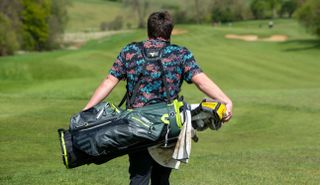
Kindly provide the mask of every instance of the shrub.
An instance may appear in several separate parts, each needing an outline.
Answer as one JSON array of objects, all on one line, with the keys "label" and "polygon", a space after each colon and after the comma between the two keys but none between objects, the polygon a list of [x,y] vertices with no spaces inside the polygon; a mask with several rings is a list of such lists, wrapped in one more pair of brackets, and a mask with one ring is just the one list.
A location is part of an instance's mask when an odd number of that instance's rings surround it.
[{"label": "shrub", "polygon": [[67,7],[70,3],[70,0],[41,0],[37,1],[31,0],[7,0],[5,1],[0,1],[0,11],[1,17],[0,23],[1,51],[1,55],[13,54],[15,49],[20,48],[24,50],[47,50],[54,49],[60,46],[61,36],[65,28],[67,20]]},{"label": "shrub", "polygon": [[109,22],[103,22],[100,24],[100,28],[102,31],[111,30],[118,30],[122,29],[123,25],[123,20],[122,16],[117,16],[113,21]]},{"label": "shrub", "polygon": [[245,19],[244,18],[244,14],[245,16],[247,13],[245,4],[243,0],[229,0],[225,1],[216,1],[213,5],[211,16],[213,22],[221,22],[223,23],[236,21]]},{"label": "shrub", "polygon": [[173,16],[174,22],[180,24],[180,23],[184,24],[182,23],[187,23],[191,22],[190,18],[189,18],[186,10],[182,10],[178,9],[174,11]]},{"label": "shrub", "polygon": [[300,22],[312,33],[320,37],[320,1],[318,0],[307,0],[302,6],[300,9],[298,9],[295,15],[299,21]]},{"label": "shrub", "polygon": [[270,12],[270,7],[268,2],[263,0],[255,0],[250,4],[250,8],[255,19],[263,19],[272,17],[272,12]]},{"label": "shrub", "polygon": [[298,8],[298,4],[297,0],[287,0],[283,2],[282,3],[281,8],[279,12],[279,16],[282,17],[285,15],[286,15],[290,18],[291,18],[293,14],[296,10]]},{"label": "shrub", "polygon": [[6,16],[4,14],[0,13],[0,52],[0,56],[9,55],[14,53],[19,47],[18,41],[17,40],[16,35],[12,26],[10,19]]}]

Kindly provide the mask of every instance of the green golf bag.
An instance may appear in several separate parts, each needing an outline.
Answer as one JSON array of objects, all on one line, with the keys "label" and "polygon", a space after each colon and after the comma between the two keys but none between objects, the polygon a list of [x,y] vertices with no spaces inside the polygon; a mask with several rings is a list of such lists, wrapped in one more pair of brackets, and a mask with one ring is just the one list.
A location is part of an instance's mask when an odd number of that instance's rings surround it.
[{"label": "green golf bag", "polygon": [[63,161],[67,168],[72,168],[86,164],[94,163],[99,164],[104,163],[116,157],[143,149],[161,143],[165,145],[169,142],[175,141],[180,132],[182,125],[180,114],[180,110],[184,107],[184,103],[175,99],[172,104],[160,103],[146,106],[141,108],[122,110],[112,104],[103,102],[85,111],[79,113],[73,116],[70,121],[70,127],[68,130],[58,129],[62,151]]}]

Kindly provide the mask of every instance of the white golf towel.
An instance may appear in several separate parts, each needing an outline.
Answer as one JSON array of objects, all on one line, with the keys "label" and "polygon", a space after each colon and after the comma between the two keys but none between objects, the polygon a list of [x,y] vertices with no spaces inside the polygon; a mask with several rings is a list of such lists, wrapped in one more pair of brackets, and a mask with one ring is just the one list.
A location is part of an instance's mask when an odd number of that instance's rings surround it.
[{"label": "white golf towel", "polygon": [[192,125],[191,122],[191,112],[189,109],[185,112],[185,116],[181,115],[181,119],[185,118],[185,120],[183,120],[183,126],[180,133],[177,141],[175,145],[165,148],[160,145],[152,146],[154,147],[149,147],[148,150],[153,159],[161,165],[167,167],[175,169],[179,169],[180,164],[181,162],[186,163],[188,163],[188,160],[190,156],[191,150]]}]

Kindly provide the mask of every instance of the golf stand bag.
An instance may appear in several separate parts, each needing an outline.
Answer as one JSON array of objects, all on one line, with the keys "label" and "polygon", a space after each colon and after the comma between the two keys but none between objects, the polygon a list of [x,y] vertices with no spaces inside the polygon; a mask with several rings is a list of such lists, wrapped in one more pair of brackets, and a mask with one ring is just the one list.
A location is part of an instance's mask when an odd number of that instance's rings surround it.
[{"label": "golf stand bag", "polygon": [[[130,153],[142,150],[161,143],[164,147],[168,144],[176,141],[183,123],[183,112],[190,106],[182,101],[174,100],[172,104],[160,103],[146,106],[141,108],[122,110],[112,104],[103,102],[85,111],[80,112],[71,117],[69,130],[61,129],[58,130],[62,152],[62,157],[64,165],[68,168],[74,168],[86,164],[94,163],[95,164],[102,164],[114,158]],[[216,102],[201,102],[195,109],[191,111],[193,128],[201,131],[209,127],[215,130],[220,129],[222,122],[222,117],[226,110],[224,104]]]}]

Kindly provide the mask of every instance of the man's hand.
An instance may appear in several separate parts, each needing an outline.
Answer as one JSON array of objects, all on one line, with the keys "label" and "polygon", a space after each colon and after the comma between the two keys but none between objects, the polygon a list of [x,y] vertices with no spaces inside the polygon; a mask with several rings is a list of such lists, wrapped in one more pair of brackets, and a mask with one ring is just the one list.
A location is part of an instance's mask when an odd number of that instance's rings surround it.
[{"label": "man's hand", "polygon": [[223,118],[223,122],[227,122],[231,119],[232,115],[232,110],[233,106],[232,102],[229,97],[227,97],[221,89],[205,74],[203,73],[199,73],[192,77],[192,82],[203,92],[210,97],[210,98],[215,99],[220,102],[225,104],[227,109],[226,114]]},{"label": "man's hand", "polygon": [[227,111],[226,109],[226,114],[223,118],[223,120],[222,118],[223,122],[228,122],[232,117],[233,112],[232,111],[233,105],[231,101],[228,103],[226,103],[226,107]]}]

